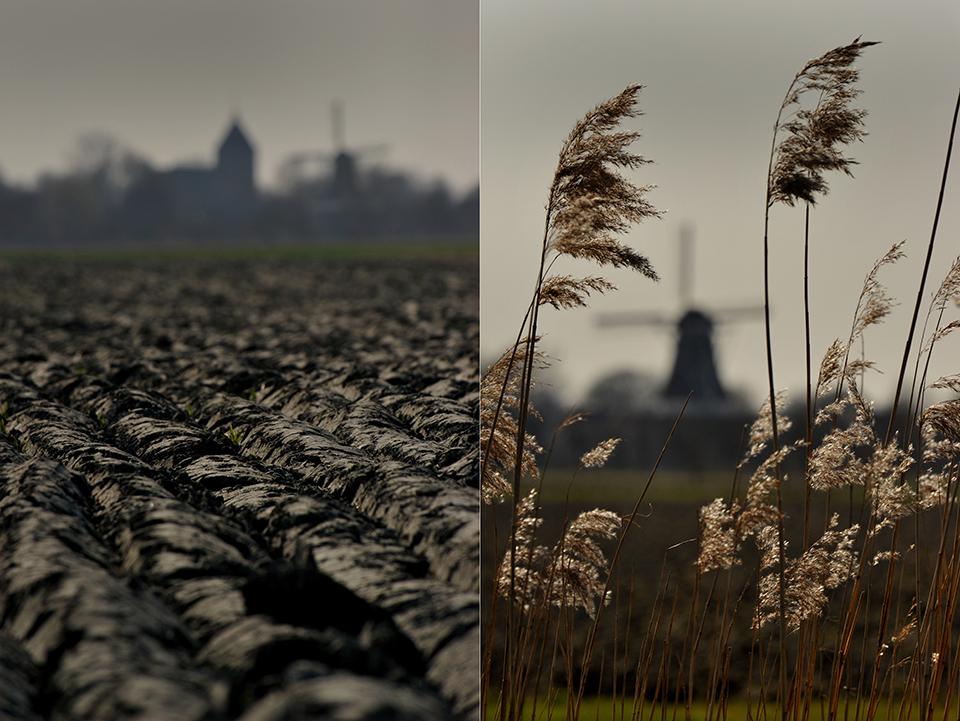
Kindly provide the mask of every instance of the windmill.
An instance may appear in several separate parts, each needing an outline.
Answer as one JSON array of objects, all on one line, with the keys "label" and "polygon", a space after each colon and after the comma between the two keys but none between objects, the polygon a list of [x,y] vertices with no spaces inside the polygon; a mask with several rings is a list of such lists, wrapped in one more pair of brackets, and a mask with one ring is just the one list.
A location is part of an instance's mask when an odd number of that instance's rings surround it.
[{"label": "windmill", "polygon": [[728,322],[763,313],[763,308],[758,306],[718,309],[708,312],[694,306],[692,299],[693,276],[692,259],[693,232],[691,226],[681,225],[679,242],[680,256],[679,289],[681,313],[677,319],[658,312],[626,311],[601,314],[598,323],[601,327],[616,327],[646,325],[675,327],[677,332],[677,343],[671,375],[660,394],[666,400],[684,400],[692,392],[691,403],[719,408],[731,400],[717,372],[713,341],[714,328],[718,322]]},{"label": "windmill", "polygon": [[331,106],[333,151],[310,151],[298,153],[290,156],[286,159],[283,173],[296,181],[312,176],[325,175],[332,163],[332,173],[329,173],[330,181],[330,197],[342,203],[346,203],[356,200],[360,194],[360,185],[358,181],[358,164],[361,156],[368,160],[381,156],[389,150],[388,144],[380,144],[351,149],[346,148],[344,110],[342,101],[334,101]]},{"label": "windmill", "polygon": [[345,140],[343,103],[335,101],[332,106],[333,151],[312,151],[299,153],[288,157],[281,172],[288,184],[299,189],[311,214],[314,227],[320,234],[337,237],[359,237],[369,233],[372,220],[369,199],[365,197],[358,169],[359,157],[370,159],[387,152],[388,146],[384,144],[348,149]]}]

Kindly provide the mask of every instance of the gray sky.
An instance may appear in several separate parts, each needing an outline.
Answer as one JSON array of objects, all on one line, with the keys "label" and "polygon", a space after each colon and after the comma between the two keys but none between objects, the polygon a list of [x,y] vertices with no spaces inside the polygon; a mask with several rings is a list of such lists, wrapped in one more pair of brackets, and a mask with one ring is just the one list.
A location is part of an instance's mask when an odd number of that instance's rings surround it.
[{"label": "gray sky", "polygon": [[[811,276],[814,363],[835,337],[847,338],[865,274],[895,242],[906,239],[906,258],[880,275],[901,304],[884,325],[866,336],[866,352],[885,374],[868,377],[867,393],[886,406],[892,394],[932,224],[954,106],[960,86],[960,5],[953,0],[808,2],[656,0],[617,0],[605,2],[483,0],[481,4],[482,356],[487,365],[514,341],[533,289],[543,228],[543,207],[562,141],[582,114],[636,82],[644,85],[639,104],[645,115],[627,126],[643,132],[634,150],[655,162],[630,176],[639,184],[657,184],[647,198],[667,215],[636,227],[623,241],[649,257],[663,279],[658,285],[628,271],[603,273],[621,289],[593,299],[590,308],[542,313],[543,350],[555,360],[545,379],[573,402],[601,375],[624,368],[666,377],[672,364],[675,338],[668,330],[646,327],[601,330],[596,324],[598,313],[628,309],[679,313],[678,236],[683,222],[695,227],[694,303],[707,309],[763,304],[762,253],[765,184],[774,121],[789,84],[807,60],[861,36],[883,43],[866,49],[859,63],[862,93],[857,104],[868,110],[866,140],[847,151],[861,163],[853,169],[857,178],[827,177],[832,190],[812,211]],[[802,274],[803,208],[776,208],[771,217],[771,234],[776,385],[800,392],[803,386]],[[767,393],[763,322],[755,319],[721,326],[716,337],[721,377],[731,388],[746,390],[757,405]],[[960,168],[954,164],[928,287],[932,292],[960,250]],[[595,265],[567,260],[556,271],[585,275],[597,273]],[[960,356],[960,337],[950,337],[940,348],[939,360]],[[934,362],[936,374],[959,371],[955,364]]]},{"label": "gray sky", "polygon": [[108,132],[162,168],[188,161],[210,163],[234,113],[238,113],[258,151],[258,182],[273,184],[281,160],[292,151],[332,149],[331,105],[336,99],[343,103],[348,147],[389,144],[384,164],[416,173],[427,182],[441,176],[460,192],[478,181],[478,1],[454,2],[447,0],[172,0],[145,3],[126,0],[4,0],[0,9],[0,93],[4,108],[0,124],[0,171],[6,182],[32,183],[40,172],[64,170],[79,134],[92,131]]}]

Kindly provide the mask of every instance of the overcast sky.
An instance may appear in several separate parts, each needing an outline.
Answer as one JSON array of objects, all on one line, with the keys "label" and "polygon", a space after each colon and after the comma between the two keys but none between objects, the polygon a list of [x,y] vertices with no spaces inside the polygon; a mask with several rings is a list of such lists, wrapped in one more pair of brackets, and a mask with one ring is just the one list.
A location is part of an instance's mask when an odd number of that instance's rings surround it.
[{"label": "overcast sky", "polygon": [[279,164],[290,152],[333,149],[332,102],[343,102],[347,146],[359,148],[387,143],[386,165],[414,172],[427,181],[443,177],[459,192],[478,182],[478,1],[454,2],[447,0],[165,0],[161,2],[131,2],[127,0],[4,0],[0,8],[0,96],[4,101],[0,126],[0,172],[6,182],[32,183],[39,173],[66,169],[80,133],[107,132],[163,169],[186,161],[210,164],[234,114],[238,114],[256,148],[259,183],[273,184]]},{"label": "overcast sky", "polygon": [[[658,285],[627,271],[606,274],[621,290],[594,298],[590,308],[558,312],[548,308],[542,318],[543,348],[555,361],[546,378],[572,402],[603,374],[627,368],[664,380],[672,367],[675,336],[661,327],[598,329],[597,316],[605,311],[640,310],[679,314],[678,239],[682,223],[694,226],[693,293],[695,303],[706,310],[761,305],[764,195],[774,119],[791,81],[807,60],[858,37],[883,42],[863,52],[858,105],[868,110],[866,140],[847,151],[859,162],[854,177],[828,176],[831,191],[812,212],[811,265],[814,363],[835,336],[847,338],[864,275],[895,242],[906,239],[907,258],[880,275],[902,304],[883,327],[866,335],[866,353],[885,373],[867,379],[879,405],[889,404],[932,224],[952,117],[960,82],[960,5],[954,0],[856,0],[791,3],[762,1],[622,0],[604,2],[483,0],[481,4],[482,354],[486,365],[513,342],[533,288],[543,227],[543,208],[562,142],[578,117],[632,83],[644,84],[639,103],[645,115],[628,125],[644,135],[632,149],[655,162],[631,175],[636,183],[658,185],[647,198],[667,215],[638,226],[623,241],[648,256],[663,279]],[[803,385],[802,278],[803,209],[776,208],[772,215],[771,233],[777,386],[800,391]],[[721,325],[716,339],[721,377],[729,387],[747,391],[758,406],[766,392],[763,323],[756,319]],[[960,167],[953,168],[931,273],[933,290],[960,249]],[[557,271],[585,275],[597,272],[589,263],[568,262]],[[960,357],[960,336],[944,343],[939,357]],[[959,371],[954,362],[939,372]]]}]

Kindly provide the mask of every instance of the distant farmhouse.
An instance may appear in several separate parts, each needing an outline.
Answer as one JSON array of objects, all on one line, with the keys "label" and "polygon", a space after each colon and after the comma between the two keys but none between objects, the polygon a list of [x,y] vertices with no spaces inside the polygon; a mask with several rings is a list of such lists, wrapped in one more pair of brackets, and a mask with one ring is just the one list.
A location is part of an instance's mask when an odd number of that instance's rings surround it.
[{"label": "distant farmhouse", "polygon": [[234,226],[254,215],[258,209],[259,197],[254,180],[254,148],[235,117],[217,152],[217,163],[213,168],[192,166],[180,167],[161,173],[174,197],[178,225],[187,227],[212,224]]}]

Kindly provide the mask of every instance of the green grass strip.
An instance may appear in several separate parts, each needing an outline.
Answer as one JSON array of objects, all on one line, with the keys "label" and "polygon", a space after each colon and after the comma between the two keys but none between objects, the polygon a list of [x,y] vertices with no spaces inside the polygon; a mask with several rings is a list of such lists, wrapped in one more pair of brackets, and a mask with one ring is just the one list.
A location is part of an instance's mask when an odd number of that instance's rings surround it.
[{"label": "green grass strip", "polygon": [[291,245],[246,244],[222,245],[188,245],[164,247],[137,246],[40,249],[20,250],[0,250],[0,261],[21,263],[26,262],[141,261],[188,260],[254,260],[332,258],[353,258],[362,259],[416,257],[477,257],[479,253],[479,241],[475,238],[457,238],[430,240],[413,238],[381,243],[364,242]]}]

